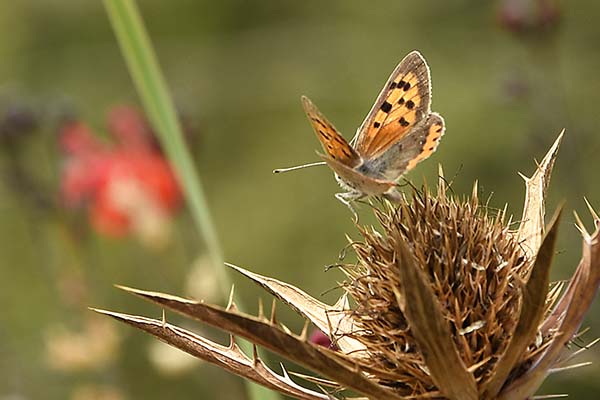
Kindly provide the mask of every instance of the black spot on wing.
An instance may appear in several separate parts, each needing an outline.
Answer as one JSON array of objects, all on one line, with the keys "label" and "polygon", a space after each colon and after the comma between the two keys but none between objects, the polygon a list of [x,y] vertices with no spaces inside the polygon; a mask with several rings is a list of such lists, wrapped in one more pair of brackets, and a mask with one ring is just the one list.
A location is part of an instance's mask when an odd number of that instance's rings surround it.
[{"label": "black spot on wing", "polygon": [[343,140],[336,136],[335,138],[334,136],[334,140],[339,143],[339,144],[344,146],[346,145]]},{"label": "black spot on wing", "polygon": [[390,113],[388,112],[392,109],[392,105],[386,101],[384,101],[381,106],[380,109],[386,113]]},{"label": "black spot on wing", "polygon": [[319,134],[324,138],[327,140],[330,140],[331,138],[327,133],[321,130],[319,130]]}]

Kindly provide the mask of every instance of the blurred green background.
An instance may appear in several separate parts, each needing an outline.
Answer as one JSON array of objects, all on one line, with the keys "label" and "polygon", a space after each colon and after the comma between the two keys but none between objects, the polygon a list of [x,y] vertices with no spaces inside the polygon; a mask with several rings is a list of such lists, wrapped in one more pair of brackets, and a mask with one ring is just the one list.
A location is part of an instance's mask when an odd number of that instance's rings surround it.
[{"label": "blurred green background", "polygon": [[[478,178],[482,199],[491,196],[490,206],[502,208],[506,202],[517,220],[520,216],[525,186],[516,171],[530,175],[563,127],[566,133],[549,190],[548,213],[562,200],[591,224],[583,197],[600,209],[600,188],[597,183],[599,149],[600,59],[600,3],[590,0],[576,3],[524,0],[486,2],[466,0],[408,2],[384,1],[373,3],[341,0],[328,2],[164,1],[140,1],[140,8],[179,109],[191,126],[188,138],[209,199],[227,260],[294,284],[317,296],[335,287],[342,274],[334,270],[324,273],[324,266],[335,262],[348,234],[356,236],[349,211],[332,197],[338,189],[330,171],[320,167],[283,175],[272,175],[274,168],[315,161],[318,145],[302,110],[299,96],[308,95],[348,139],[352,136],[396,63],[414,48],[422,52],[432,69],[433,109],[445,117],[448,130],[437,153],[408,176],[414,183],[435,182],[437,163],[442,163],[456,194],[469,193],[474,180]],[[112,283],[179,294],[193,294],[223,304],[211,283],[210,269],[202,271],[204,248],[186,210],[177,214],[169,245],[158,249],[145,246],[134,236],[120,239],[106,238],[87,228],[86,214],[40,207],[27,191],[15,190],[13,148],[0,149],[0,304],[0,399],[142,399],[182,398],[244,399],[242,381],[209,365],[189,363],[145,334],[110,321],[108,325],[97,322],[85,307],[95,306],[159,317],[161,311],[114,289]],[[101,2],[29,0],[0,3],[0,101],[3,108],[12,102],[26,102],[41,111],[38,131],[26,138],[18,152],[25,172],[51,198],[58,199],[62,161],[57,145],[56,121],[63,112],[73,113],[103,135],[107,111],[115,104],[137,104],[137,97]],[[593,398],[600,389],[600,351],[593,348],[576,361],[595,361],[594,365],[549,377],[541,393],[569,393],[576,399]],[[580,258],[581,240],[570,211],[564,216],[553,278],[569,278]],[[251,310],[256,310],[256,298],[270,299],[259,288],[235,275],[237,292]],[[600,334],[600,308],[597,300],[583,326],[592,328],[581,343],[588,342]],[[56,343],[67,343],[61,354],[88,348],[90,360],[57,360]],[[281,306],[278,316],[293,329],[300,330],[303,322]],[[372,221],[366,206],[361,206],[363,222]],[[333,301],[339,291],[322,295],[322,300]],[[76,339],[65,332],[80,332]]]}]

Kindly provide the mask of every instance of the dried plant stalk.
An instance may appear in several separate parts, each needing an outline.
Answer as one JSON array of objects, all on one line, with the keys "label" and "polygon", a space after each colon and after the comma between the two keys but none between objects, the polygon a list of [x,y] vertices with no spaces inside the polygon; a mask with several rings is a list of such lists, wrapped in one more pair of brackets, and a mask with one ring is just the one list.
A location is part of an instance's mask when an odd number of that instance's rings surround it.
[{"label": "dried plant stalk", "polygon": [[516,231],[510,230],[504,211],[493,213],[479,203],[476,183],[470,198],[463,200],[448,196],[445,181],[440,179],[437,194],[415,190],[398,205],[387,203],[374,211],[381,227],[357,226],[361,239],[350,243],[358,261],[340,267],[347,277],[341,286],[345,292],[335,305],[324,304],[292,285],[229,265],[280,299],[325,333],[336,346],[336,351],[309,343],[305,329],[298,335],[261,314],[256,317],[240,313],[232,302],[223,308],[164,294],[127,288],[123,289],[162,306],[251,341],[311,370],[315,377],[299,376],[331,390],[323,393],[301,387],[293,382],[285,370],[281,376],[265,366],[255,353],[250,359],[234,343],[224,347],[162,321],[106,311],[96,310],[148,332],[181,349],[255,382],[299,399],[333,399],[354,394],[370,399],[526,399],[532,396],[550,371],[564,368],[570,357],[564,355],[564,345],[575,336],[600,284],[600,219],[590,206],[596,229],[590,235],[578,219],[578,227],[583,237],[583,256],[574,276],[562,294],[563,285],[548,283],[561,209],[544,229],[544,197],[562,136],[562,132],[531,178],[526,178],[526,198],[522,222]]}]

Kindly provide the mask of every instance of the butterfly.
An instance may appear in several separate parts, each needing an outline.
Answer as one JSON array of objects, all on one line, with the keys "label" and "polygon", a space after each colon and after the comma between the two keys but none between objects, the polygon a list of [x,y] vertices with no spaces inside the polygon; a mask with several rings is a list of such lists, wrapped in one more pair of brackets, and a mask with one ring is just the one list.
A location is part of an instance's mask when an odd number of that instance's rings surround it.
[{"label": "butterfly", "polygon": [[413,168],[421,161],[429,157],[437,148],[439,141],[445,130],[444,118],[430,109],[431,97],[430,70],[423,56],[416,50],[406,56],[393,71],[374,104],[352,140],[348,143],[338,131],[307,97],[302,97],[303,108],[325,153],[319,155],[328,166],[334,171],[336,180],[346,192],[334,194],[336,198],[351,209],[356,219],[357,215],[350,202],[370,196],[383,196],[391,200],[397,200],[401,197],[397,189],[397,182],[402,175]]}]

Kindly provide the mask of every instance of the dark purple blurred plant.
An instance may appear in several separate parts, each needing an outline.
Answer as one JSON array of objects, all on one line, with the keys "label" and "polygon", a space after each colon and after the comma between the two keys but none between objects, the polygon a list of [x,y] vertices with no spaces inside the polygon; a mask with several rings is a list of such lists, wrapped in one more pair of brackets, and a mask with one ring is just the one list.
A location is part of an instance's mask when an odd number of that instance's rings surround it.
[{"label": "dark purple blurred plant", "polygon": [[518,35],[535,34],[545,34],[554,30],[558,27],[561,17],[561,9],[556,0],[500,0],[497,15],[498,22],[503,29]]},{"label": "dark purple blurred plant", "polygon": [[27,148],[31,138],[35,136],[40,130],[40,113],[29,101],[7,97],[0,99],[0,154],[5,160],[2,171],[1,179],[6,187],[34,210],[46,211],[55,207],[52,191],[47,189],[44,181],[28,167],[28,162],[26,158]]}]

